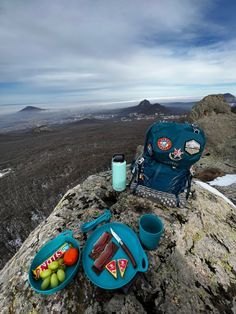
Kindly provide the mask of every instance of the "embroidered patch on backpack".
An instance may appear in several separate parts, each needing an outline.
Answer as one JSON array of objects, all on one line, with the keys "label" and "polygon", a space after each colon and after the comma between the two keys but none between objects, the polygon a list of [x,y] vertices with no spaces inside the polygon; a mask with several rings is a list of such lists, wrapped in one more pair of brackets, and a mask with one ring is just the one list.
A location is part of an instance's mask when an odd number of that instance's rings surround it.
[{"label": "embroidered patch on backpack", "polygon": [[150,156],[154,155],[153,154],[153,150],[152,145],[150,142],[147,146],[147,150]]},{"label": "embroidered patch on backpack", "polygon": [[200,145],[197,141],[193,140],[189,141],[188,140],[185,144],[185,151],[191,155],[193,155],[199,153],[201,145],[200,147]]},{"label": "embroidered patch on backpack", "polygon": [[169,157],[171,160],[178,161],[182,159],[182,155],[185,153],[181,151],[181,148],[179,149],[174,148],[174,152],[169,153]]},{"label": "embroidered patch on backpack", "polygon": [[168,150],[172,147],[172,143],[170,139],[166,138],[160,138],[159,140],[158,138],[157,145],[159,148],[160,149],[166,151],[164,150]]}]

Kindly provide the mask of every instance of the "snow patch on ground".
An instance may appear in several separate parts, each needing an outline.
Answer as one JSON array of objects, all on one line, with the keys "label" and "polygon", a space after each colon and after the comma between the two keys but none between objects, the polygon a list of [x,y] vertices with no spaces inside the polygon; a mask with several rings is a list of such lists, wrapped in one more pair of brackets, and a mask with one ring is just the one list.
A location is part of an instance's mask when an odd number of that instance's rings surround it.
[{"label": "snow patch on ground", "polygon": [[10,168],[5,168],[7,169],[2,169],[0,172],[0,178],[6,175],[12,171],[12,169]]},{"label": "snow patch on ground", "polygon": [[235,208],[236,208],[236,206],[224,195],[216,189],[208,184],[204,182],[196,180],[194,182],[199,186],[207,190],[216,195],[221,197],[222,198],[228,203]]},{"label": "snow patch on ground", "polygon": [[219,177],[218,177],[212,181],[208,182],[210,185],[225,186],[226,186],[236,183],[236,174],[226,174],[225,176]]}]

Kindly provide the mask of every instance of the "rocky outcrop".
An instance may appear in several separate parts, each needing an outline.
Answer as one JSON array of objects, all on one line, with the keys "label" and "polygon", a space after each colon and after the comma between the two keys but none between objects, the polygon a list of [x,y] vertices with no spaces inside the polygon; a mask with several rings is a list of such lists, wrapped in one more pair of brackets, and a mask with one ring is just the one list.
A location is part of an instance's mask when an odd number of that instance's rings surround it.
[{"label": "rocky outcrop", "polygon": [[218,94],[220,95],[210,95],[205,97],[194,105],[189,115],[189,119],[192,123],[204,117],[209,116],[213,113],[218,114],[230,114],[231,110],[229,105],[226,101],[224,97],[225,96]]},{"label": "rocky outcrop", "polygon": [[[103,313],[203,313],[236,313],[236,217],[235,208],[220,197],[195,184],[192,187],[196,190],[186,209],[164,208],[148,200],[132,195],[128,190],[119,194],[113,191],[111,185],[111,172],[105,172],[91,176],[83,183],[68,191],[49,217],[33,231],[15,256],[9,261],[0,274],[0,292],[1,298],[0,313]],[[73,281],[63,290],[51,296],[44,296],[36,293],[30,288],[27,278],[28,269],[34,256],[43,244],[65,229],[70,228],[75,231],[75,235],[82,247],[85,239],[79,231],[79,227],[83,222],[96,218],[107,206],[112,210],[112,221],[117,221],[127,224],[138,233],[138,221],[141,214],[148,213],[154,213],[160,216],[165,225],[165,233],[157,250],[147,252],[149,260],[149,268],[146,273],[138,275],[127,294],[122,291],[105,291],[95,286],[86,278],[81,264],[78,272]]]},{"label": "rocky outcrop", "polygon": [[191,112],[188,117],[188,120],[197,124],[202,127],[206,135],[207,142],[206,145],[205,156],[209,156],[207,157],[209,167],[216,166],[220,158],[222,164],[228,164],[230,167],[221,166],[217,168],[227,173],[235,172],[236,166],[236,161],[235,157],[236,151],[236,115],[231,112],[231,108],[224,99],[223,95],[211,95],[204,98],[194,106]]}]

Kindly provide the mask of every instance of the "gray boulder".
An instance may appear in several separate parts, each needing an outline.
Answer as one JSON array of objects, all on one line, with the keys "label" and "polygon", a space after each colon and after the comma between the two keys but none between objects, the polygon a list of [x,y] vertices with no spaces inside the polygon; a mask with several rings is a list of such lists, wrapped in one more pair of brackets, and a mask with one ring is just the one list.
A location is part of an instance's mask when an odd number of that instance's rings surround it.
[{"label": "gray boulder", "polygon": [[[37,227],[29,236],[15,255],[5,266],[0,273],[0,313],[92,313],[171,313],[236,313],[236,217],[235,208],[220,197],[199,186],[194,183],[195,195],[185,209],[169,208],[164,208],[148,200],[132,195],[128,190],[119,194],[114,193],[111,186],[111,172],[106,172],[91,176],[83,183],[68,191],[48,218]],[[165,224],[165,233],[157,250],[147,252],[149,260],[149,270],[145,273],[140,273],[127,294],[120,291],[105,291],[95,286],[88,280],[83,271],[82,264],[74,279],[65,289],[53,295],[45,296],[35,293],[28,284],[28,270],[34,256],[41,246],[67,228],[74,230],[75,236],[83,247],[85,239],[79,231],[79,227],[83,222],[96,218],[108,206],[112,212],[112,221],[118,221],[129,225],[138,234],[138,221],[140,216],[145,213],[153,213],[159,215]]]},{"label": "gray boulder", "polygon": [[209,116],[213,113],[218,114],[230,114],[231,110],[230,106],[226,101],[223,95],[220,94],[216,95],[209,95],[205,97],[194,105],[189,115],[189,119],[192,123],[204,117]]},{"label": "gray boulder", "polygon": [[223,95],[210,95],[205,97],[194,106],[188,117],[188,120],[197,124],[204,130],[207,140],[205,154],[208,156],[205,161],[210,165],[216,167],[216,163],[220,160],[222,164],[217,168],[227,173],[235,172],[236,166],[236,161],[235,157],[236,153],[236,115],[231,112],[231,108],[225,100]]}]

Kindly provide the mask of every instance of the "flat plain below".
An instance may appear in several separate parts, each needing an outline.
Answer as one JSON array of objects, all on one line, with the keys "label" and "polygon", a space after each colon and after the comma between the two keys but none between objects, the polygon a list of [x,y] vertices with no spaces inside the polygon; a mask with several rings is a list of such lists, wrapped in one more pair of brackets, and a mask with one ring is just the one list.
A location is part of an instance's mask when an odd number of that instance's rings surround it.
[{"label": "flat plain below", "polygon": [[51,128],[37,129],[12,133],[0,134],[0,171],[9,167],[12,171],[0,178],[0,212],[1,216],[0,225],[0,269],[12,257],[32,230],[44,219],[49,215],[66,191],[84,180],[88,175],[110,169],[112,156],[116,153],[124,153],[127,161],[130,162],[133,158],[138,145],[143,144],[146,130],[153,121],[148,120],[132,121],[125,122],[87,120]]}]

